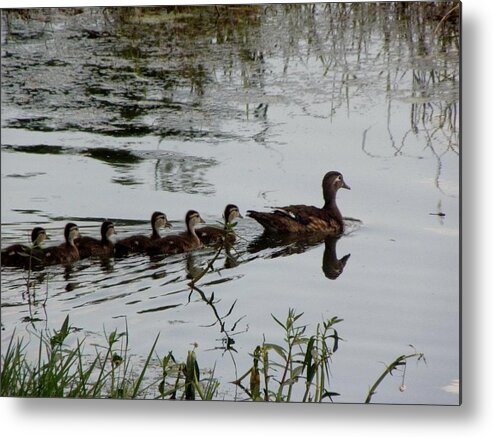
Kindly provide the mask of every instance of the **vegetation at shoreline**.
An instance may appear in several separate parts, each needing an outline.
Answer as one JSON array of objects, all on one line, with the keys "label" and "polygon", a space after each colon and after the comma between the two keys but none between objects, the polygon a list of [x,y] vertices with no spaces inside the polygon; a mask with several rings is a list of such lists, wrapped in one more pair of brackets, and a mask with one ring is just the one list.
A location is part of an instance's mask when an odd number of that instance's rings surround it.
[{"label": "vegetation at shoreline", "polygon": [[[197,400],[217,400],[219,388],[223,388],[214,374],[214,369],[207,371],[200,369],[195,349],[189,350],[185,361],[176,360],[171,351],[163,357],[158,356],[155,351],[159,335],[155,339],[142,365],[136,366],[133,362],[128,343],[128,328],[123,332],[112,331],[106,338],[106,345],[96,346],[95,354],[87,355],[83,339],[70,348],[66,344],[66,340],[74,331],[67,316],[60,329],[53,332],[46,332],[39,337],[38,354],[34,362],[28,357],[25,344],[21,338],[16,340],[14,332],[3,357],[0,381],[0,396],[11,397],[34,397],[81,398]],[[253,366],[232,384],[239,386],[245,394],[240,400],[287,402],[316,402],[331,401],[340,394],[331,390],[330,363],[341,339],[334,325],[343,321],[335,316],[317,325],[314,335],[307,335],[308,326],[297,323],[302,315],[290,310],[284,323],[272,315],[276,323],[284,330],[285,336],[283,345],[264,342],[251,353]],[[399,368],[403,369],[400,391],[404,390],[405,368],[409,359],[424,360],[424,354],[416,352],[397,357],[371,386],[365,403],[369,403],[381,382]],[[297,398],[295,393],[303,393]]]}]

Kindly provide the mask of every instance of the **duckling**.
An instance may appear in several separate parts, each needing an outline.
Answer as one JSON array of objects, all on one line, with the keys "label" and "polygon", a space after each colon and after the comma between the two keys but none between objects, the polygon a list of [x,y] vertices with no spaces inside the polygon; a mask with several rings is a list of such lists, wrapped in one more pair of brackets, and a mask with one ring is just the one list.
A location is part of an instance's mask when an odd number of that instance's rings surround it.
[{"label": "duckling", "polygon": [[269,232],[281,234],[286,233],[294,233],[301,234],[319,232],[328,235],[338,235],[344,232],[344,224],[342,216],[336,204],[336,196],[337,192],[340,188],[351,189],[344,181],[342,174],[336,171],[329,171],[324,177],[322,183],[323,194],[325,202],[324,206],[320,208],[314,206],[300,205],[294,205],[278,208],[274,208],[274,212],[264,213],[266,212],[247,211],[248,215],[256,220]]},{"label": "duckling", "polygon": [[64,234],[65,242],[58,246],[46,248],[44,251],[44,263],[48,265],[57,264],[69,264],[79,259],[79,252],[74,242],[80,235],[77,225],[73,223],[67,223],[64,230]]},{"label": "duckling", "polygon": [[228,225],[233,223],[237,218],[243,218],[239,211],[239,209],[236,205],[228,204],[224,211],[223,217],[225,221],[224,228],[222,229],[218,227],[212,226],[207,226],[199,228],[195,231],[197,235],[203,243],[209,245],[218,243],[226,237],[228,242],[233,243],[236,238],[233,232],[228,232]]},{"label": "duckling", "polygon": [[157,211],[152,214],[151,221],[152,233],[150,237],[143,235],[136,235],[125,238],[119,241],[115,245],[115,256],[123,256],[133,252],[145,252],[152,242],[161,239],[159,232],[161,227],[168,228],[172,227],[171,223],[167,219],[166,215],[164,213]]},{"label": "duckling", "polygon": [[12,266],[29,268],[40,263],[43,256],[42,243],[47,239],[49,239],[44,228],[40,227],[34,227],[31,233],[31,240],[32,244],[31,246],[19,244],[11,245],[1,252],[1,264],[4,266]]},{"label": "duckling", "polygon": [[111,236],[116,234],[113,223],[110,221],[104,221],[101,226],[101,239],[99,240],[93,237],[85,236],[80,237],[75,240],[75,245],[79,252],[79,257],[80,259],[99,256],[100,257],[106,257],[114,255],[114,246],[111,240],[110,241]]},{"label": "duckling", "polygon": [[152,242],[147,251],[150,255],[157,254],[175,254],[190,251],[201,247],[202,243],[195,231],[195,226],[200,223],[205,223],[197,211],[189,210],[186,215],[185,220],[187,231],[176,235],[166,236]]}]

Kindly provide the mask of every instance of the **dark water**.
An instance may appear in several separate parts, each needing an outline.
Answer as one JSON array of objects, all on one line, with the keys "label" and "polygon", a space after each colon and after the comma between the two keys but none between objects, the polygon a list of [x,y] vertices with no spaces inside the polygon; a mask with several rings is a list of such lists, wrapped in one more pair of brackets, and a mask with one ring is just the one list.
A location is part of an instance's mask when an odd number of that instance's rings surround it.
[{"label": "dark water", "polygon": [[[162,209],[174,225],[173,231],[181,230],[186,209],[197,209],[208,223],[219,221],[225,204],[235,202],[243,211],[293,203],[322,204],[320,181],[328,170],[340,170],[353,190],[339,193],[338,201],[342,214],[362,221],[349,220],[347,234],[335,241],[264,241],[260,225],[248,218],[238,221],[237,232],[241,237],[230,255],[222,254],[201,283],[206,293],[214,293],[219,313],[225,316],[235,303],[224,324],[234,330],[236,363],[241,374],[251,366],[250,354],[261,341],[282,342],[282,335],[270,314],[282,319],[292,307],[312,329],[323,319],[335,316],[345,319],[337,329],[344,340],[333,359],[331,389],[341,394],[336,401],[363,402],[369,386],[384,369],[383,364],[415,347],[426,355],[427,365],[410,363],[406,372],[406,391],[400,393],[401,374],[386,380],[373,400],[381,402],[457,404],[459,368],[459,74],[458,21],[455,13],[440,21],[453,4],[333,4],[229,8],[105,9],[2,11],[2,148],[1,179],[2,247],[27,239],[34,224],[46,227],[54,243],[61,242],[64,223],[74,220],[86,235],[98,235],[102,219],[113,219],[120,237],[135,233],[148,233],[151,212]],[[55,266],[33,274],[36,296],[26,295],[26,272],[2,267],[2,346],[7,344],[12,334],[30,336],[45,328],[58,328],[68,313],[74,326],[93,343],[104,343],[104,334],[128,324],[133,355],[145,356],[159,332],[158,354],[172,352],[182,360],[195,342],[200,366],[214,368],[221,383],[220,398],[234,399],[234,364],[222,350],[224,338],[209,307],[186,284],[213,257],[212,248],[191,253],[160,259],[138,256],[104,262],[84,260],[67,269]]]}]

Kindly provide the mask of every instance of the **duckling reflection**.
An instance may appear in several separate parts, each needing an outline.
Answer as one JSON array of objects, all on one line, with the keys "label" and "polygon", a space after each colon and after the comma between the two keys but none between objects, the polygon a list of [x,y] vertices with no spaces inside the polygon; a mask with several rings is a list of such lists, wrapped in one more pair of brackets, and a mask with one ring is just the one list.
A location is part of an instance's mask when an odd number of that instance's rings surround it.
[{"label": "duckling reflection", "polygon": [[253,254],[266,251],[265,258],[274,258],[303,253],[304,252],[319,245],[324,242],[325,246],[322,261],[322,270],[327,278],[333,280],[337,279],[342,273],[351,254],[347,254],[340,259],[337,258],[336,248],[339,237],[327,236],[318,234],[301,237],[298,235],[291,235],[275,236],[270,233],[264,232],[261,236],[255,239],[248,247],[248,252]]},{"label": "duckling reflection", "polygon": [[[224,245],[225,251],[225,257],[224,268],[227,269],[233,268],[238,266],[240,263],[239,258],[240,260],[240,255],[236,251],[232,245],[226,242],[225,247]],[[231,252],[232,248],[234,252],[234,253]]]},{"label": "duckling reflection", "polygon": [[197,263],[197,262],[196,258],[194,254],[190,252],[188,252],[186,256],[186,261],[185,265],[186,275],[187,279],[192,280],[193,280],[203,273],[203,269]]}]

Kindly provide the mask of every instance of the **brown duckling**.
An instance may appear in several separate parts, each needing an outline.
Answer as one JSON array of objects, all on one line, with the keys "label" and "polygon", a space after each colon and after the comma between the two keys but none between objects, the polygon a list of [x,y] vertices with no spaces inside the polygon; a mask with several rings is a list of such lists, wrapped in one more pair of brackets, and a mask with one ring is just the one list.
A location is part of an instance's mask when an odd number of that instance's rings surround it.
[{"label": "brown duckling", "polygon": [[157,211],[152,214],[151,219],[152,234],[150,236],[142,235],[136,235],[125,238],[119,241],[115,245],[115,256],[123,256],[130,253],[141,252],[145,252],[152,242],[160,239],[161,237],[159,233],[160,228],[168,228],[172,226],[164,213]]},{"label": "brown duckling", "polygon": [[318,232],[330,235],[340,235],[344,230],[344,224],[342,216],[336,204],[336,196],[337,192],[340,188],[351,189],[344,181],[342,174],[336,171],[330,171],[324,176],[322,184],[323,192],[325,203],[322,208],[304,205],[292,205],[275,209],[274,211],[269,213],[253,211],[247,211],[248,215],[256,220],[264,227],[266,231],[276,233],[296,233],[301,234]]},{"label": "brown duckling", "polygon": [[42,244],[46,239],[49,239],[44,228],[40,227],[34,227],[31,233],[31,240],[32,244],[31,246],[27,245],[17,244],[11,245],[1,252],[1,264],[4,266],[12,266],[29,268],[40,263],[43,257]]},{"label": "brown duckling", "polygon": [[234,223],[237,218],[243,218],[239,211],[239,209],[236,205],[228,204],[224,211],[223,217],[225,221],[223,229],[213,226],[207,226],[196,229],[196,233],[202,242],[207,245],[216,244],[223,240],[226,236],[228,242],[233,243],[236,238],[233,232],[228,232],[228,228],[230,224]]},{"label": "brown duckling", "polygon": [[64,230],[64,234],[65,242],[58,246],[46,248],[44,251],[44,263],[48,265],[57,264],[69,264],[79,259],[79,252],[74,242],[80,236],[78,226],[73,223],[67,223]]},{"label": "brown duckling", "polygon": [[187,230],[185,232],[175,235],[166,236],[152,242],[147,251],[150,255],[157,254],[175,254],[190,251],[201,247],[202,243],[196,233],[195,227],[196,225],[204,222],[197,211],[191,210],[186,213],[185,221]]},{"label": "brown duckling", "polygon": [[79,252],[79,258],[81,259],[91,257],[106,257],[114,255],[114,245],[110,238],[116,234],[113,223],[110,221],[104,221],[101,226],[101,240],[88,236],[83,236],[76,239],[75,244]]}]

